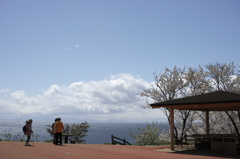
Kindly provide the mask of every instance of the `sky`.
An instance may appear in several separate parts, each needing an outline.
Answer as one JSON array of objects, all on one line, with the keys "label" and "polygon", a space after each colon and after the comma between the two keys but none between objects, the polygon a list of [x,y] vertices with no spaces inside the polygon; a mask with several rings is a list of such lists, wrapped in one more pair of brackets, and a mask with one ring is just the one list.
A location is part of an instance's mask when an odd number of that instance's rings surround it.
[{"label": "sky", "polygon": [[0,0],[0,7],[0,90],[0,121],[24,121],[31,118],[35,121],[52,121],[57,117],[61,117],[63,121],[84,122],[150,122],[154,121],[163,122],[168,121],[160,109],[141,109],[146,105],[146,101],[154,102],[150,99],[141,97],[137,94],[148,88],[154,82],[153,73],[159,73],[166,68],[172,68],[176,66],[180,68],[203,66],[210,63],[225,63],[234,62],[236,66],[240,64],[240,0],[234,0],[203,0],[199,1],[181,0],[100,0],[73,0],[69,1],[61,0],[43,0],[39,1],[25,0]]}]

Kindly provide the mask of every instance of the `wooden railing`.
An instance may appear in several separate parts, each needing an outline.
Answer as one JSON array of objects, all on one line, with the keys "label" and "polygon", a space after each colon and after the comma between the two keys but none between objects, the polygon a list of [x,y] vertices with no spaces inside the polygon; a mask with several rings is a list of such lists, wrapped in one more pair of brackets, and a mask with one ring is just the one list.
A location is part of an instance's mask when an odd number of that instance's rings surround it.
[{"label": "wooden railing", "polygon": [[194,134],[190,135],[186,135],[184,136],[185,142],[188,141],[195,141],[196,138],[204,138],[219,137],[234,137],[237,135],[235,134]]},{"label": "wooden railing", "polygon": [[184,138],[185,142],[190,141],[194,141],[194,136],[192,135],[185,135]]},{"label": "wooden railing", "polygon": [[119,138],[115,136],[111,135],[112,144],[116,145],[114,144],[127,145],[132,145],[124,139]]}]

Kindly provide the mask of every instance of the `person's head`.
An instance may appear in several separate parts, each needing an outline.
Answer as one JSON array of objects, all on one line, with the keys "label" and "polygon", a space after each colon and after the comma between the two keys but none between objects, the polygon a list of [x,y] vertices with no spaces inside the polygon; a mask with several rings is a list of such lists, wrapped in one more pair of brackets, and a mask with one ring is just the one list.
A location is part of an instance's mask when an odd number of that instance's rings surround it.
[{"label": "person's head", "polygon": [[61,121],[61,118],[57,118],[58,121]]},{"label": "person's head", "polygon": [[30,123],[28,122],[30,121],[26,121],[26,124]]},{"label": "person's head", "polygon": [[32,123],[34,121],[31,119],[29,119],[29,122]]},{"label": "person's head", "polygon": [[55,118],[55,122],[59,121],[58,120],[58,118]]}]

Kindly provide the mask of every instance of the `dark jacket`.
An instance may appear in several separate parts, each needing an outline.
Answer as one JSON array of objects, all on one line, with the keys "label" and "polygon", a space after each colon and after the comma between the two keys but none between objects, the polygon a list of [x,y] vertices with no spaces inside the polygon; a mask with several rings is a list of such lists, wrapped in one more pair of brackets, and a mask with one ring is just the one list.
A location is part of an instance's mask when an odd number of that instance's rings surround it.
[{"label": "dark jacket", "polygon": [[32,126],[31,122],[27,121],[26,122],[26,127],[27,131],[23,133],[26,135],[30,136],[32,132]]}]

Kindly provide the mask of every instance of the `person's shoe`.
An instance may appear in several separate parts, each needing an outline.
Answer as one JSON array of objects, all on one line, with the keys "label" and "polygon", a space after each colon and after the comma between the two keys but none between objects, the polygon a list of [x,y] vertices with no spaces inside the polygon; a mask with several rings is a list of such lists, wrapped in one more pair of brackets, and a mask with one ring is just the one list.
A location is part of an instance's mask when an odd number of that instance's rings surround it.
[{"label": "person's shoe", "polygon": [[28,143],[26,143],[25,146],[32,146]]}]

